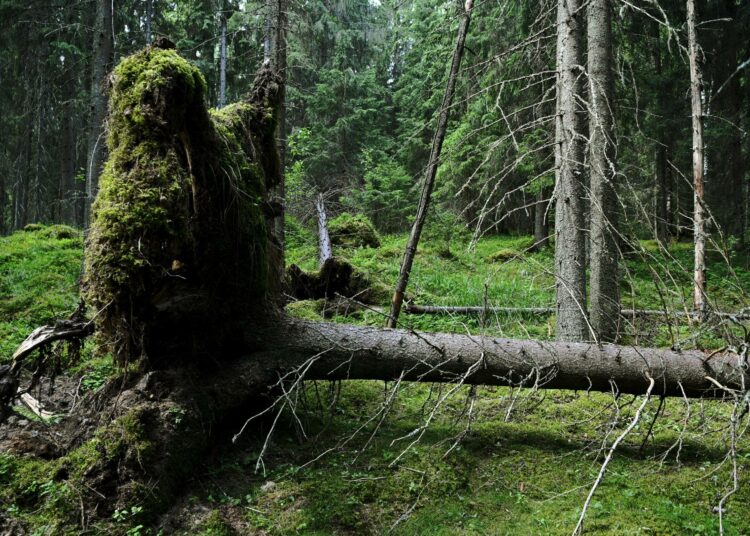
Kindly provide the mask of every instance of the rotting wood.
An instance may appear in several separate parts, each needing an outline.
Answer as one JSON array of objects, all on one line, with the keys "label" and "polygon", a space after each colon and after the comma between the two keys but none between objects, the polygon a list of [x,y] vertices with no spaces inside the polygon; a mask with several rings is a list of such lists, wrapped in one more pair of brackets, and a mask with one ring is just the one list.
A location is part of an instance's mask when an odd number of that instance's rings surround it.
[{"label": "rotting wood", "polygon": [[15,362],[19,362],[32,352],[37,349],[52,342],[60,340],[68,340],[86,337],[94,332],[94,327],[93,322],[82,320],[59,320],[52,325],[46,325],[36,328],[22,343],[16,350],[12,357]]},{"label": "rotting wood", "polygon": [[40,401],[35,398],[28,393],[22,393],[19,398],[24,405],[33,413],[38,417],[46,421],[54,417],[55,415],[54,413],[44,410],[42,405]]}]

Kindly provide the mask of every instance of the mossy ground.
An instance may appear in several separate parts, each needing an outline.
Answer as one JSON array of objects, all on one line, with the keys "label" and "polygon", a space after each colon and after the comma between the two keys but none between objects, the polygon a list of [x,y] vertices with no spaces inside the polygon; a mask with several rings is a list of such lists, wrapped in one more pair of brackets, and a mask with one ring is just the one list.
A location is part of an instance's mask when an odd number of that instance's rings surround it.
[{"label": "mossy ground", "polygon": [[[598,447],[612,441],[628,424],[639,401],[620,397],[621,415],[616,419],[612,396],[558,391],[520,393],[504,388],[481,387],[475,390],[472,427],[453,452],[445,454],[466,426],[468,387],[448,397],[423,437],[392,465],[411,440],[397,440],[422,424],[446,386],[404,385],[369,446],[364,448],[379,419],[366,423],[378,412],[392,385],[359,381],[336,385],[308,384],[298,414],[308,439],[302,439],[292,414],[282,415],[264,459],[266,474],[254,470],[270,421],[233,446],[228,438],[217,438],[215,451],[193,470],[182,500],[163,520],[162,534],[386,534],[393,528],[393,534],[570,534],[602,458]],[[717,534],[719,520],[713,509],[730,486],[728,453],[730,404],[691,402],[689,419],[682,399],[667,400],[646,447],[639,450],[659,404],[652,399],[640,423],[617,452],[592,503],[586,527],[590,534]],[[543,307],[552,303],[552,252],[524,253],[528,237],[488,237],[469,252],[464,241],[451,243],[454,259],[446,259],[427,241],[417,257],[411,290],[420,304],[482,304],[486,282],[489,304]],[[148,440],[126,422],[60,460],[48,461],[0,454],[1,516],[5,523],[22,520],[39,534],[77,533],[71,526],[81,516],[74,476],[102,458],[95,442],[107,442],[106,452],[125,447],[118,441],[130,433],[128,444],[142,445],[141,456],[148,456]],[[72,310],[76,304],[75,281],[80,263],[80,240],[53,239],[37,231],[2,238],[0,251],[2,284],[15,306],[8,310],[13,322],[27,322],[29,326]],[[675,243],[668,257],[646,242],[643,253],[629,257],[622,296],[628,305],[659,307],[660,299],[647,261],[662,265],[657,274],[673,274],[667,294],[673,306],[689,297],[690,276],[680,266],[690,266],[691,247]],[[421,329],[546,338],[553,336],[554,318],[505,315],[481,326],[477,317],[403,316],[405,322]],[[394,281],[406,236],[384,236],[381,248],[349,250],[344,255],[372,278],[386,284]],[[711,268],[709,290],[723,309],[734,310],[746,303],[743,292],[750,287],[747,259],[733,259],[732,270],[717,261]],[[741,489],[728,503],[726,534],[750,534],[750,488],[744,478],[750,463],[750,444],[744,437],[738,447]],[[133,503],[120,505],[94,532],[157,534],[160,529],[142,521],[143,502],[134,498]],[[299,239],[286,258],[312,270],[318,261],[315,242]],[[671,344],[667,327],[651,322],[630,337],[650,343]],[[384,318],[378,312],[366,311],[334,320],[381,325]],[[694,341],[686,336],[693,329],[684,322],[682,344],[715,347],[719,343],[709,332]],[[292,313],[314,318],[318,309],[299,302],[288,309]],[[519,252],[512,260],[494,262],[489,258],[503,248]],[[36,305],[41,298],[55,304],[54,316]],[[662,463],[661,455],[683,436],[678,463],[676,446]],[[362,425],[362,432],[342,447],[335,449]],[[332,452],[309,466],[301,467],[332,447]],[[14,346],[13,334],[3,338],[4,349]],[[60,469],[67,463],[68,478],[61,478]],[[66,273],[59,281],[47,274]]]}]

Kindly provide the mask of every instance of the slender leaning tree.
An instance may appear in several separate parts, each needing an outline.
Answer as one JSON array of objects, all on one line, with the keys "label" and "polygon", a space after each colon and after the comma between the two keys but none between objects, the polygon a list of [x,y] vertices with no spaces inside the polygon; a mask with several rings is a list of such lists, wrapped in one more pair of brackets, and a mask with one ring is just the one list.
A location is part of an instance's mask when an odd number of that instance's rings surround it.
[{"label": "slender leaning tree", "polygon": [[687,0],[687,17],[691,87],[692,131],[692,157],[694,200],[693,222],[694,228],[694,310],[703,314],[706,310],[705,291],[706,280],[705,249],[704,194],[704,151],[703,128],[703,104],[702,100],[703,84],[700,62],[701,54],[697,39],[695,4],[694,0]]}]

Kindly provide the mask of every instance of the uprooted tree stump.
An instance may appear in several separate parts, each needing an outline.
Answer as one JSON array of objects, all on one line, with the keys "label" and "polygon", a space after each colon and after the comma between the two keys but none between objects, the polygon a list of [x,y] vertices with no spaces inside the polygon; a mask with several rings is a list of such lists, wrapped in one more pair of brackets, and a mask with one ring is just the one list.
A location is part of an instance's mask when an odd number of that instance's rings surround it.
[{"label": "uprooted tree stump", "polygon": [[283,314],[278,241],[272,236],[266,193],[279,179],[278,158],[274,140],[279,79],[268,70],[261,70],[246,100],[217,112],[206,110],[205,83],[198,70],[172,51],[151,47],[123,60],[114,72],[109,125],[110,156],[103,173],[86,250],[85,298],[95,314],[97,336],[122,365],[140,363],[141,377],[128,376],[106,423],[88,440],[57,459],[55,479],[71,483],[69,518],[62,521],[71,525],[109,518],[114,509],[139,504],[144,519],[162,509],[179,490],[180,483],[205,451],[213,434],[232,415],[252,413],[248,406],[289,370],[298,379],[364,379],[445,382],[610,391],[614,382],[620,392],[644,393],[651,377],[657,381],[653,394],[717,397],[744,386],[745,372],[733,353],[706,354],[610,345],[551,343],[463,335],[429,334],[292,320]]}]

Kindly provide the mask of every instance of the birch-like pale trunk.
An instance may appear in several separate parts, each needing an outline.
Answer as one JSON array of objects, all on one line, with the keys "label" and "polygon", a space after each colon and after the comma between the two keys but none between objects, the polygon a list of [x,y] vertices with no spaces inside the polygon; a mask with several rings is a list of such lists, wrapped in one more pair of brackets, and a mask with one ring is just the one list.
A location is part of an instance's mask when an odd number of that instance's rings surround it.
[{"label": "birch-like pale trunk", "polygon": [[319,266],[322,267],[326,260],[332,257],[332,247],[329,233],[327,225],[327,218],[325,210],[324,201],[322,194],[319,194],[316,200],[316,206],[318,230],[319,242]]},{"label": "birch-like pale trunk", "polygon": [[694,198],[693,223],[694,229],[694,289],[693,304],[696,311],[703,313],[706,309],[705,293],[706,277],[705,254],[704,186],[704,174],[703,103],[702,99],[703,85],[700,61],[701,54],[697,40],[695,5],[695,0],[687,0],[687,17],[691,87],[692,129],[692,141],[693,145],[692,158]]}]

